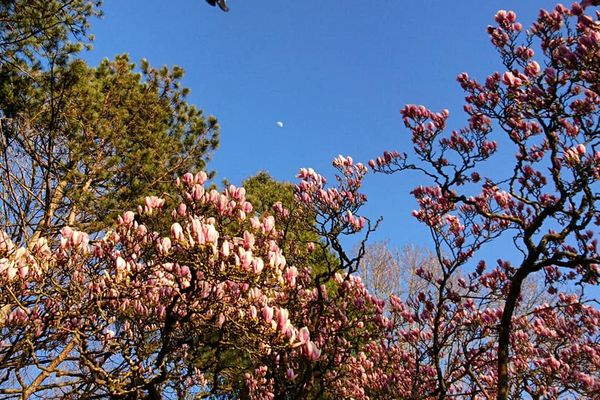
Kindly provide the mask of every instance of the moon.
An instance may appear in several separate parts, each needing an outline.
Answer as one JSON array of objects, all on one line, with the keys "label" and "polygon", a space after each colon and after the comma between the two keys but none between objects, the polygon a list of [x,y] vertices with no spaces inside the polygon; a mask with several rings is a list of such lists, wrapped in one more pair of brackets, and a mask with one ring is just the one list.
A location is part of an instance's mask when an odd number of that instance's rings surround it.
[{"label": "moon", "polygon": [[277,127],[282,128],[284,127],[284,123],[281,121],[277,121],[276,123]]}]

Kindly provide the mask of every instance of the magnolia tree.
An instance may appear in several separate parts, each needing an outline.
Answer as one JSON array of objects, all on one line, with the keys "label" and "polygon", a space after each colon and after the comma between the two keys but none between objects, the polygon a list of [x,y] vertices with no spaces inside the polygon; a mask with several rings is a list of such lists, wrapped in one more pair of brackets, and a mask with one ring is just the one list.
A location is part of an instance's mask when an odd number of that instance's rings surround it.
[{"label": "magnolia tree", "polygon": [[367,168],[340,157],[335,163],[341,171],[339,188],[325,188],[325,179],[311,170],[302,170],[297,196],[305,207],[319,212],[317,228],[326,239],[321,243],[305,243],[308,252],[318,252],[329,244],[338,250],[338,258],[314,279],[307,257],[288,258],[282,253],[284,233],[275,227],[290,218],[300,218],[276,203],[271,216],[254,217],[252,205],[245,200],[245,189],[231,186],[222,193],[205,189],[206,173],[184,175],[177,185],[182,202],[171,213],[170,235],[160,236],[154,225],[164,224],[165,200],[151,195],[140,208],[120,215],[116,229],[93,243],[86,233],[65,227],[57,244],[41,239],[27,247],[18,247],[4,234],[0,242],[0,307],[3,313],[0,322],[0,392],[3,398],[84,398],[139,399],[215,397],[224,398],[318,398],[332,392],[333,381],[345,375],[337,369],[350,360],[360,346],[380,338],[386,323],[383,302],[369,295],[360,281],[346,272],[357,268],[355,260],[345,255],[339,244],[339,236],[361,230],[367,221],[353,214],[364,200],[357,190]]},{"label": "magnolia tree", "polygon": [[[412,214],[431,230],[441,270],[434,274],[422,269],[419,274],[431,287],[405,302],[391,299],[392,333],[388,343],[375,345],[366,358],[379,376],[362,378],[378,389],[383,381],[393,392],[405,393],[407,397],[443,397],[460,395],[471,398],[558,398],[562,396],[586,396],[596,399],[600,392],[598,330],[600,312],[581,295],[559,294],[554,301],[524,312],[520,306],[524,284],[536,274],[543,274],[548,292],[598,284],[600,260],[594,230],[600,224],[598,184],[600,173],[600,24],[597,14],[591,13],[589,0],[567,8],[559,4],[553,11],[542,10],[533,26],[525,33],[514,12],[499,11],[495,17],[496,24],[487,30],[506,70],[489,75],[482,83],[463,73],[457,79],[466,94],[467,127],[447,132],[448,111],[432,112],[423,106],[409,105],[401,110],[405,125],[412,132],[413,156],[390,151],[369,163],[373,170],[389,174],[409,170],[420,171],[430,183],[412,190],[420,207]],[[511,238],[515,252],[491,266],[477,259],[478,250],[500,237]],[[460,270],[473,272],[463,279],[452,280]],[[470,264],[477,268],[463,269]]]}]

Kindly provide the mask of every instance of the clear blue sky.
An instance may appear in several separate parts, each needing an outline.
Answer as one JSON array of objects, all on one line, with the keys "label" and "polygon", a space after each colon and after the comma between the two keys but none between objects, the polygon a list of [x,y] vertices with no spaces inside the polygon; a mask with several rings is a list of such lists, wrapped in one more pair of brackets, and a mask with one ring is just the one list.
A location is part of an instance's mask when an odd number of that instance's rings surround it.
[{"label": "clear blue sky", "polygon": [[[209,167],[217,170],[219,180],[225,178],[236,184],[260,170],[268,170],[276,179],[293,181],[299,167],[312,167],[332,178],[331,160],[340,153],[365,162],[387,149],[410,151],[407,132],[401,121],[398,110],[406,103],[424,104],[434,109],[448,108],[451,112],[451,124],[458,126],[464,121],[462,111],[463,95],[455,80],[457,74],[465,71],[482,78],[499,68],[498,59],[484,31],[498,9],[513,9],[526,27],[536,17],[539,8],[554,8],[555,1],[496,1],[492,0],[426,1],[379,0],[228,0],[231,12],[224,13],[201,0],[105,0],[104,19],[93,22],[92,30],[96,35],[95,49],[85,57],[91,64],[120,53],[129,53],[134,62],[146,57],[152,65],[180,65],[186,70],[185,85],[192,89],[190,101],[219,119],[221,127],[221,145]],[[386,218],[376,238],[390,238],[396,246],[408,243],[428,244],[428,233],[409,216],[416,203],[407,193],[417,182],[414,176],[378,176],[370,175],[365,190],[370,197],[366,215],[375,219],[381,214]],[[284,121],[283,129],[275,121]]]}]

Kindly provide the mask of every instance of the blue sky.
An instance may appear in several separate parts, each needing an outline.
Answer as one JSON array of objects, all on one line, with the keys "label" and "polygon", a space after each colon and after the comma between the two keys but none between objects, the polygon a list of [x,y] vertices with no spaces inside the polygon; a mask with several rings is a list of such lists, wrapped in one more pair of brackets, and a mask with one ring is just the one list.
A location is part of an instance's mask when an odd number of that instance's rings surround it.
[{"label": "blue sky", "polygon": [[[91,64],[120,53],[129,53],[134,62],[146,57],[152,65],[180,65],[186,70],[185,85],[192,89],[190,101],[219,119],[221,127],[221,145],[209,167],[217,170],[219,180],[225,178],[236,184],[260,170],[268,170],[276,179],[293,181],[299,167],[312,167],[332,179],[331,160],[340,153],[365,162],[386,150],[410,151],[409,135],[403,126],[398,110],[407,103],[423,104],[435,109],[448,108],[451,112],[450,125],[459,126],[464,121],[462,111],[463,95],[455,80],[457,74],[464,71],[481,78],[499,69],[498,58],[484,31],[498,9],[512,9],[527,27],[541,8],[553,8],[555,1],[523,1],[463,0],[459,1],[345,0],[229,0],[231,12],[224,13],[201,0],[104,0],[104,19],[93,22],[92,30],[96,35],[94,50],[85,56]],[[416,204],[407,192],[419,182],[416,176],[371,176],[364,187],[369,199],[366,215],[373,218],[383,215],[385,219],[375,238],[391,238],[395,246],[410,243],[425,245],[429,242],[427,231],[409,215]],[[275,121],[284,121],[283,129]]]}]

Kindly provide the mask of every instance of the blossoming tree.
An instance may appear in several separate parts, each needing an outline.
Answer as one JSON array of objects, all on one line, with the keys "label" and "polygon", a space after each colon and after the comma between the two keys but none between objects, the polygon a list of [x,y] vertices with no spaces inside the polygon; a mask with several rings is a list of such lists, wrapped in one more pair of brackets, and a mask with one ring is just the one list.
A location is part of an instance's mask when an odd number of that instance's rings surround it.
[{"label": "blossoming tree", "polygon": [[[528,313],[519,312],[523,284],[532,274],[543,274],[549,293],[556,293],[565,282],[582,286],[598,283],[600,262],[594,228],[600,225],[598,183],[600,172],[600,108],[600,27],[597,14],[591,14],[590,1],[566,7],[559,5],[552,11],[542,10],[533,26],[525,33],[514,12],[499,11],[495,17],[496,24],[487,30],[506,70],[489,75],[482,83],[463,73],[457,77],[466,94],[467,127],[445,133],[449,111],[433,112],[422,106],[408,105],[401,111],[406,127],[411,131],[415,158],[392,151],[369,163],[374,170],[386,173],[417,169],[432,183],[413,190],[419,206],[413,215],[430,228],[442,270],[436,277],[422,270],[422,277],[431,283],[431,290],[404,304],[391,302],[400,328],[398,342],[408,342],[413,349],[411,358],[431,379],[428,394],[439,399],[454,394],[484,398],[555,398],[568,393],[593,397],[599,393],[598,311],[579,296],[561,294],[553,304],[543,304]],[[464,266],[474,261],[479,249],[500,237],[511,237],[515,252],[490,269],[482,260],[470,277],[454,284],[451,278]],[[430,381],[423,379],[412,387],[423,387]],[[401,354],[406,351],[406,344],[399,344]]]},{"label": "blossoming tree", "polygon": [[[298,196],[305,203],[319,207],[321,230],[327,225],[327,241],[339,250],[339,260],[314,280],[309,264],[283,254],[283,232],[276,228],[276,222],[293,216],[277,203],[271,216],[254,217],[252,205],[245,200],[245,189],[231,186],[222,193],[204,188],[206,174],[186,174],[178,184],[182,201],[173,213],[170,234],[162,237],[153,226],[164,222],[164,200],[150,195],[136,213],[129,211],[119,217],[117,228],[92,244],[86,233],[65,227],[57,247],[42,238],[28,248],[18,247],[4,234],[0,242],[1,326],[0,359],[3,367],[0,389],[3,398],[62,398],[105,397],[114,399],[213,396],[257,398],[295,398],[318,397],[328,391],[336,370],[361,343],[375,340],[384,325],[383,303],[368,294],[361,283],[346,272],[358,262],[346,256],[339,245],[339,235],[360,230],[367,220],[353,216],[363,199],[356,191],[367,168],[344,158],[336,162],[342,172],[339,189],[325,187],[325,179],[311,170],[302,170]],[[317,252],[328,243],[305,243],[309,251]]]}]

